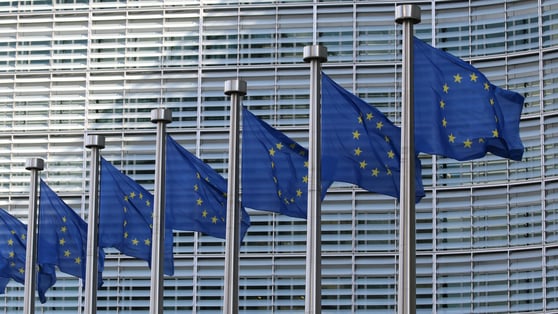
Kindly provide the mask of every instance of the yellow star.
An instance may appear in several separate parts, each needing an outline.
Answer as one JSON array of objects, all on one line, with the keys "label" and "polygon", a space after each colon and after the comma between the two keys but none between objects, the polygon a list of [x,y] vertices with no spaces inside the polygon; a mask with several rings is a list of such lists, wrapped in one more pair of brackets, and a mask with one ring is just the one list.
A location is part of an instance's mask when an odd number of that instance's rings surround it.
[{"label": "yellow star", "polygon": [[9,258],[14,258],[15,256],[15,252],[14,251],[10,251],[8,254]]},{"label": "yellow star", "polygon": [[20,236],[22,240],[26,240],[26,236],[27,235],[23,234]]},{"label": "yellow star", "polygon": [[124,232],[124,238],[128,238],[129,235],[128,232]]},{"label": "yellow star", "polygon": [[444,117],[442,121],[442,126],[445,127],[447,126],[447,121],[445,117]]},{"label": "yellow star", "polygon": [[471,143],[470,139],[466,139],[468,140],[464,141],[464,147],[467,148],[471,148],[472,146],[472,141]]},{"label": "yellow star", "polygon": [[391,169],[387,168],[387,175],[392,175],[392,173]]},{"label": "yellow star", "polygon": [[273,180],[276,185],[278,182],[278,180],[274,175]]},{"label": "yellow star", "polygon": [[66,226],[62,226],[60,230],[63,234],[64,233],[67,231],[67,227]]},{"label": "yellow star", "polygon": [[461,78],[460,74],[457,74],[453,76],[454,78],[454,82],[459,83],[461,83],[462,77]]},{"label": "yellow star", "polygon": [[359,124],[362,124],[363,121],[362,116],[358,116],[358,120],[357,118]]},{"label": "yellow star", "polygon": [[442,100],[440,100],[439,105],[440,103],[440,108],[445,109],[445,107],[446,103]]},{"label": "yellow star", "polygon": [[449,138],[449,142],[452,143],[454,143],[455,139],[455,137],[452,133],[447,137]]},{"label": "yellow star", "polygon": [[146,239],[145,238],[144,243],[146,246],[150,246],[151,242],[150,239]]},{"label": "yellow star", "polygon": [[359,130],[356,130],[352,132],[353,136],[353,139],[359,139],[360,135],[361,134],[357,131]]},{"label": "yellow star", "polygon": [[283,148],[283,144],[281,143],[277,143],[276,146],[277,149],[280,150]]},{"label": "yellow star", "polygon": [[12,240],[14,239],[9,239],[7,242],[9,246],[13,246],[14,241]]},{"label": "yellow star", "polygon": [[489,90],[490,86],[488,82],[485,82],[484,84],[484,88],[485,90]]},{"label": "yellow star", "polygon": [[23,267],[20,267],[18,271],[19,271],[20,274],[24,274],[25,271]]},{"label": "yellow star", "polygon": [[269,148],[269,154],[270,156],[274,156],[275,155],[275,151],[272,147],[270,150]]},{"label": "yellow star", "polygon": [[199,197],[196,201],[197,205],[200,206],[203,204],[203,200],[200,198]]},{"label": "yellow star", "polygon": [[302,179],[302,180],[304,183],[308,183],[308,176],[304,176]]},{"label": "yellow star", "polygon": [[203,218],[206,218],[208,214],[207,210],[203,210],[202,215]]},{"label": "yellow star", "polygon": [[139,198],[142,199],[143,199],[143,195],[140,191]]},{"label": "yellow star", "polygon": [[354,155],[357,156],[361,156],[359,155],[363,152],[362,151],[358,146],[354,151]]},{"label": "yellow star", "polygon": [[444,93],[448,93],[450,88],[449,87],[446,82],[443,86],[443,89]]},{"label": "yellow star", "polygon": [[132,241],[133,246],[134,245],[138,245],[139,241],[138,240],[134,238]]},{"label": "yellow star", "polygon": [[378,168],[374,168],[372,171],[372,176],[378,177],[377,176],[379,175],[379,171]]},{"label": "yellow star", "polygon": [[376,123],[376,128],[380,130],[382,129],[383,125],[383,124],[381,121]]},{"label": "yellow star", "polygon": [[394,159],[395,155],[395,153],[391,150],[387,153],[389,155],[387,156],[391,159]]},{"label": "yellow star", "polygon": [[148,208],[151,204],[151,203],[148,199],[146,202],[146,206],[148,206]]},{"label": "yellow star", "polygon": [[280,190],[278,190],[277,193],[280,198],[282,195],[282,191]]},{"label": "yellow star", "polygon": [[67,218],[64,216],[63,215],[62,220],[64,223],[67,221]]},{"label": "yellow star", "polygon": [[64,251],[64,256],[66,257],[70,257],[71,253],[69,250],[65,250],[67,251]]},{"label": "yellow star", "polygon": [[131,199],[135,198],[136,195],[135,192],[131,192],[130,194],[130,198],[133,198]]},{"label": "yellow star", "polygon": [[475,73],[472,73],[468,76],[470,76],[470,80],[474,82],[476,82],[478,77]]},{"label": "yellow star", "polygon": [[272,160],[271,165],[272,170],[274,167],[275,169],[275,164]]},{"label": "yellow star", "polygon": [[387,135],[385,136],[384,137],[385,142],[389,143],[390,141],[390,139]]},{"label": "yellow star", "polygon": [[307,168],[308,168],[309,164],[309,162],[308,161],[304,161],[304,167]]},{"label": "yellow star", "polygon": [[297,197],[301,197],[303,193],[301,189],[297,189],[296,193]]},{"label": "yellow star", "polygon": [[493,98],[492,98],[489,100],[490,104],[490,105],[494,105],[495,102]]},{"label": "yellow star", "polygon": [[216,224],[218,222],[218,218],[215,216],[214,215],[211,219],[213,224]]},{"label": "yellow star", "polygon": [[478,142],[479,140],[479,143],[484,143],[485,141],[485,139],[483,138],[479,138]]},{"label": "yellow star", "polygon": [[367,165],[366,161],[364,160],[365,161],[361,161],[360,164],[360,168],[365,169]]},{"label": "yellow star", "polygon": [[124,201],[128,201],[128,197],[126,194],[124,197]]},{"label": "yellow star", "polygon": [[366,118],[368,120],[372,120],[374,117],[372,113],[367,113]]},{"label": "yellow star", "polygon": [[127,220],[125,220],[124,219],[123,224],[124,227],[127,226]]},{"label": "yellow star", "polygon": [[76,264],[81,264],[81,258],[80,257],[76,257],[74,261]]},{"label": "yellow star", "polygon": [[65,240],[66,239],[62,238],[59,240],[59,243],[62,247],[65,243]]},{"label": "yellow star", "polygon": [[496,129],[492,131],[492,134],[494,138],[495,138],[499,137],[499,133],[497,129]]},{"label": "yellow star", "polygon": [[123,207],[124,214],[125,213],[129,212],[128,211],[127,207]]},{"label": "yellow star", "polygon": [[198,191],[199,189],[199,188],[198,184],[195,184],[194,187],[194,191]]},{"label": "yellow star", "polygon": [[296,148],[296,144],[295,143],[291,143],[289,146],[290,148],[294,150]]}]

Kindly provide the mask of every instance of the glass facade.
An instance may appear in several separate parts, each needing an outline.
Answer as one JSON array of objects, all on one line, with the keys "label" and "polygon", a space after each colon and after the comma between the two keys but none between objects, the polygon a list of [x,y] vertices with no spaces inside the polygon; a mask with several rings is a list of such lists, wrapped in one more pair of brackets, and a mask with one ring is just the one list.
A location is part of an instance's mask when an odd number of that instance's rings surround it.
[{"label": "glass facade", "polygon": [[[28,157],[45,158],[45,168],[40,177],[85,219],[89,194],[88,151],[84,149],[84,136],[93,132],[107,137],[103,156],[151,191],[154,183],[155,125],[150,122],[150,110],[161,106],[173,110],[173,120],[167,131],[180,143],[226,177],[227,173],[229,98],[223,94],[224,81],[240,77],[249,83],[244,103],[250,110],[306,147],[308,140],[309,65],[302,60],[303,47],[316,42],[328,47],[329,59],[322,68],[331,78],[375,106],[396,123],[400,122],[401,27],[394,22],[395,1],[325,0],[55,0],[0,1],[0,206],[27,223],[29,172],[23,169]],[[426,196],[417,206],[417,313],[558,313],[558,0],[500,0],[438,1],[413,1],[422,8],[422,22],[414,27],[418,37],[474,64],[496,85],[517,91],[526,97],[520,128],[525,150],[523,161],[517,162],[491,156],[468,162],[421,155]],[[322,207],[323,313],[396,313],[399,205],[393,198],[367,192],[348,184],[336,183],[328,192]],[[240,313],[304,313],[306,221],[259,211],[249,211],[253,223],[240,250]],[[221,313],[224,269],[224,241],[192,232],[175,232],[175,276],[165,278],[164,313]],[[98,291],[98,313],[148,313],[150,276],[147,263],[107,250],[103,288]],[[81,281],[59,272],[57,284],[47,294],[48,302],[37,306],[37,313],[78,313],[83,305]],[[12,281],[0,302],[0,313],[22,313],[23,286]]]}]

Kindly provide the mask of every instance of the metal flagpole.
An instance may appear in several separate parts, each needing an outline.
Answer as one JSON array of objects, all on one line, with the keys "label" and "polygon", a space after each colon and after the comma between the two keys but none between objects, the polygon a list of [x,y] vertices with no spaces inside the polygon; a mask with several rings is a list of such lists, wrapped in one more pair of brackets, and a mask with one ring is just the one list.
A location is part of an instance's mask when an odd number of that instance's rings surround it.
[{"label": "metal flagpole", "polygon": [[163,274],[164,264],[165,210],[165,179],[166,157],[166,124],[172,123],[172,112],[168,109],[159,108],[151,110],[151,122],[157,124],[156,145],[155,170],[155,184],[154,199],[153,218],[152,241],[151,272],[150,301],[150,314],[163,314],[164,280]]},{"label": "metal flagpole", "polygon": [[416,314],[416,261],[415,190],[415,161],[414,138],[414,113],[413,84],[413,24],[420,23],[420,8],[415,5],[401,5],[396,7],[395,21],[403,25],[403,40],[402,55],[403,59],[402,70],[402,118],[400,184],[401,188],[400,195],[399,256],[398,301],[398,314]]},{"label": "metal flagpole", "polygon": [[33,314],[35,311],[35,296],[37,272],[35,267],[37,259],[37,242],[36,238],[37,232],[38,195],[39,181],[39,177],[38,172],[44,169],[44,160],[39,158],[31,158],[26,160],[25,169],[31,171],[30,190],[29,201],[28,220],[27,235],[24,290],[24,314]]},{"label": "metal flagpole", "polygon": [[239,188],[240,183],[239,178],[239,137],[240,109],[242,97],[246,94],[247,86],[246,82],[242,80],[229,80],[225,82],[224,93],[231,96],[230,114],[229,165],[229,170],[227,192],[226,242],[225,255],[224,301],[223,314],[234,314],[238,313],[238,283],[240,235],[240,224],[241,220],[240,213]]},{"label": "metal flagpole", "polygon": [[87,248],[85,297],[85,312],[88,314],[96,314],[96,309],[98,278],[98,258],[99,254],[98,243],[99,204],[99,181],[100,149],[105,148],[105,138],[101,135],[90,135],[86,137],[85,147],[91,149],[90,172],[90,184],[88,225],[87,244]]},{"label": "metal flagpole", "polygon": [[304,49],[303,60],[310,63],[310,88],[309,149],[308,172],[309,183],[308,188],[307,217],[306,288],[305,289],[305,314],[317,314],[321,313],[321,165],[320,161],[321,151],[321,63],[327,61],[327,48],[319,45],[305,46]]}]

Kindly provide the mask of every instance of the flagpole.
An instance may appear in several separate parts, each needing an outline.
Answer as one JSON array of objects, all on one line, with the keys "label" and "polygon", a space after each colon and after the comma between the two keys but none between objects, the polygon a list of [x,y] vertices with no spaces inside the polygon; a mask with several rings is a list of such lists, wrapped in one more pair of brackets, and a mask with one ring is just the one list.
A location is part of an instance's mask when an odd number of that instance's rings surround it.
[{"label": "flagpole", "polygon": [[304,47],[303,60],[310,63],[310,92],[309,143],[308,176],[309,180],[308,189],[307,216],[307,235],[306,270],[305,303],[305,314],[317,314],[321,313],[321,165],[320,161],[321,151],[321,63],[327,61],[327,48],[319,45],[313,45]]},{"label": "flagpole", "polygon": [[90,182],[88,226],[87,237],[87,248],[85,297],[85,312],[88,314],[96,314],[96,309],[98,278],[98,259],[99,253],[98,246],[99,200],[99,177],[100,149],[105,148],[105,137],[101,135],[87,135],[85,143],[85,147],[91,149],[90,170]]},{"label": "flagpole", "polygon": [[34,314],[35,310],[35,296],[37,272],[35,267],[37,259],[37,242],[36,237],[38,226],[37,228],[38,199],[39,177],[38,172],[44,170],[44,160],[40,158],[31,158],[26,160],[25,169],[31,171],[29,204],[27,233],[26,254],[24,292],[24,314]]},{"label": "flagpole", "polygon": [[402,116],[400,184],[401,188],[400,195],[399,256],[398,301],[398,314],[416,314],[416,252],[415,175],[414,125],[413,72],[413,25],[420,22],[420,8],[415,5],[398,5],[395,12],[395,21],[403,25],[402,70]]},{"label": "flagpole", "polygon": [[172,123],[172,112],[168,109],[159,108],[151,110],[151,122],[157,124],[156,145],[155,170],[155,183],[153,217],[152,242],[151,271],[150,302],[150,314],[163,314],[164,282],[163,272],[164,266],[165,210],[165,177],[166,155],[166,124]]},{"label": "flagpole", "polygon": [[227,198],[226,237],[225,260],[224,297],[224,301],[223,314],[234,314],[238,313],[239,247],[240,249],[240,211],[239,188],[240,183],[239,178],[239,137],[240,109],[242,97],[246,94],[247,86],[246,82],[242,80],[229,80],[225,82],[224,94],[231,96],[230,114],[229,149],[229,158]]}]

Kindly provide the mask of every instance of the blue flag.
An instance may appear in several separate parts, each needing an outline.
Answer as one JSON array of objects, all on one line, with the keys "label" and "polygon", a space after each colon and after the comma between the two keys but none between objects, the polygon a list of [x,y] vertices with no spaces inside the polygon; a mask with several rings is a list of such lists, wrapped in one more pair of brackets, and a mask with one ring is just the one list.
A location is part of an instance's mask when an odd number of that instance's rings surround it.
[{"label": "blue flag", "polygon": [[[323,180],[339,181],[355,184],[366,190],[399,198],[400,188],[400,147],[401,129],[396,126],[381,112],[361,99],[345,90],[322,72],[322,168]],[[421,163],[417,156],[415,160],[416,188],[416,198],[417,202],[425,195],[421,177]]]},{"label": "blue flag", "polygon": [[[44,295],[45,291],[56,282],[56,277],[50,277],[49,274],[54,274],[54,267],[57,266],[60,271],[77,277],[85,280],[87,249],[87,223],[72,209],[41,179],[40,186],[40,193],[38,227],[38,253],[37,262],[40,266],[39,270],[38,283],[39,295],[43,304],[45,300]],[[98,260],[99,278],[99,285],[103,284],[101,274],[103,270],[104,260],[104,254],[100,251]]]},{"label": "blue flag", "polygon": [[4,293],[7,284],[10,278],[19,283],[24,284],[25,278],[26,243],[27,226],[19,220],[0,208],[0,275],[1,279],[0,288],[0,292]]},{"label": "blue flag", "polygon": [[[242,201],[245,206],[256,209],[277,212],[292,217],[307,218],[308,162],[308,150],[257,117],[244,107],[243,111],[242,146]],[[322,198],[325,197],[327,189],[331,183],[322,183]]]},{"label": "blue flag", "polygon": [[[99,241],[99,247],[114,247],[123,254],[147,261],[150,266],[152,248],[151,244],[152,236],[153,195],[132,179],[119,171],[109,162],[101,158],[100,198]],[[172,228],[166,227],[164,243],[164,273],[171,276],[174,272]]]},{"label": "blue flag", "polygon": [[[227,181],[208,165],[178,144],[171,136],[167,136],[166,181],[166,212],[173,229],[199,232],[219,238],[226,239],[226,211]],[[241,239],[243,239],[250,224],[249,216],[242,206],[241,215]]]},{"label": "blue flag", "polygon": [[481,72],[466,62],[448,53],[430,46],[419,39],[414,37],[414,66],[415,136],[416,150],[425,153],[440,155],[458,160],[469,160],[482,157],[488,152],[508,159],[521,160],[524,149],[519,133],[519,122],[524,101],[524,97],[517,93],[500,88],[491,84]]}]

